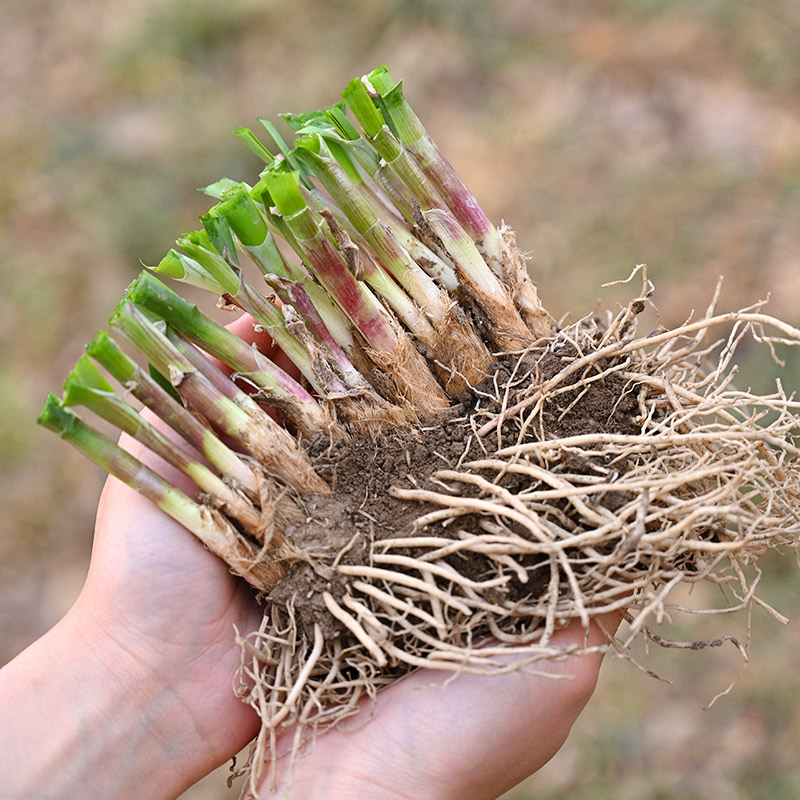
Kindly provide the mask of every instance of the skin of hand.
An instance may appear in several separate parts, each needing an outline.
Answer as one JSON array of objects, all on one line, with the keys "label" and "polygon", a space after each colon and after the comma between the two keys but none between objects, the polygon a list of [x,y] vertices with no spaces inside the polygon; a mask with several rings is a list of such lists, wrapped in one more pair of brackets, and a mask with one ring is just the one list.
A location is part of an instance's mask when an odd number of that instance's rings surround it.
[{"label": "skin of hand", "polygon": [[[173,798],[239,751],[259,730],[256,715],[234,695],[232,687],[239,661],[233,626],[243,633],[258,627],[262,612],[251,591],[184,529],[115,478],[108,479],[100,500],[91,563],[84,589],[64,620],[0,671],[0,798]],[[570,676],[565,681],[522,673],[485,677],[462,675],[443,688],[443,674],[422,670],[381,693],[369,723],[321,735],[312,751],[298,761],[290,783],[286,759],[278,763],[279,796],[295,798],[494,798],[540,767],[559,749],[595,686],[602,657],[591,655],[541,665],[541,671]],[[583,643],[586,632],[576,625],[556,634],[559,644]],[[589,645],[603,640],[596,626],[589,632]],[[259,795],[270,797],[268,776]],[[128,440],[125,446],[136,454],[139,445]],[[617,620],[606,619],[605,628],[613,630]],[[243,322],[236,326],[242,334],[250,330]]]},{"label": "skin of hand", "polygon": [[246,632],[259,623],[261,612],[248,586],[234,578],[223,564],[187,532],[128,487],[110,477],[100,500],[90,569],[82,592],[65,618],[0,672],[0,798],[173,798],[238,751],[258,730],[256,715],[235,696],[232,687],[238,659],[233,625]]},{"label": "skin of hand", "polygon": [[[354,719],[318,738],[309,754],[299,757],[292,773],[289,763],[279,763],[276,795],[282,798],[325,800],[416,800],[421,797],[439,800],[493,800],[542,767],[563,745],[573,725],[594,691],[603,656],[598,652],[534,665],[538,674],[518,672],[488,676],[458,675],[421,669],[381,693],[372,717],[368,706]],[[588,633],[577,621],[553,636],[552,645],[562,647],[603,645],[608,636],[594,623]],[[603,628],[612,634],[620,621],[616,613],[598,619]],[[259,798],[268,797],[273,778],[268,774],[263,780]]]}]

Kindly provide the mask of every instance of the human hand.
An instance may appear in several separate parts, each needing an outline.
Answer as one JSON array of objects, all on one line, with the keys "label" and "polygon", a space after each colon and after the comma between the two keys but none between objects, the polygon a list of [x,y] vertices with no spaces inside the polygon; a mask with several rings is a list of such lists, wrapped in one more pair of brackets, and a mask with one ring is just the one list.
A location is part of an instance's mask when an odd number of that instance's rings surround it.
[{"label": "human hand", "polygon": [[[253,711],[235,696],[232,689],[240,656],[235,640],[235,628],[245,633],[258,628],[263,613],[249,585],[231,575],[224,563],[204,548],[192,535],[127,486],[111,477],[107,482],[99,504],[92,559],[85,587],[70,616],[79,630],[113,662],[131,660],[142,674],[162,688],[162,702],[173,708],[169,727],[177,731],[184,725],[194,741],[174,770],[183,775],[187,785],[233,756],[253,737],[259,725]],[[193,495],[196,491],[184,476],[169,468],[125,435],[120,443],[146,464],[154,467],[173,485]],[[267,336],[254,330],[250,317],[242,316],[230,328],[249,342],[257,341],[260,349],[279,364],[284,357]]]},{"label": "human hand", "polygon": [[[330,731],[298,764],[294,780],[290,783],[283,761],[278,768],[291,797],[373,796],[383,786],[387,797],[495,797],[544,764],[558,750],[593,689],[601,659],[595,655],[540,666],[542,671],[569,677],[565,680],[518,674],[485,678],[463,675],[442,691],[443,675],[435,672],[419,672],[381,694],[374,716],[367,726],[354,731]],[[149,557],[137,572],[127,602],[117,602],[118,611],[144,615],[145,622],[132,628],[145,634],[139,645],[159,644],[155,668],[162,668],[161,657],[174,653],[166,659],[172,690],[185,697],[185,706],[203,720],[206,709],[223,761],[254,732],[253,719],[241,719],[248,711],[230,692],[232,670],[239,661],[231,633],[233,624],[245,632],[256,628],[261,616],[243,582],[232,579],[219,561],[209,555],[178,527],[169,533],[176,549],[173,557],[166,559],[118,516],[129,502],[141,503],[139,496],[119,484],[108,486],[99,514],[97,553],[103,555],[103,532],[113,537],[106,566],[98,574],[118,587],[126,585],[127,564],[118,572],[108,568],[139,546]],[[585,631],[577,625],[557,635],[556,645],[582,644]],[[201,707],[196,703],[198,685],[206,692],[221,693],[220,702]],[[129,518],[151,519],[161,515],[148,504]],[[199,609],[207,609],[221,626],[209,630]],[[191,680],[183,661],[200,666],[196,674],[205,680]],[[603,637],[595,626],[586,644],[599,644]],[[241,334],[253,336],[242,320],[237,326]],[[151,523],[151,530],[159,536],[160,525]],[[214,591],[211,597],[202,590],[205,585]],[[175,595],[174,588],[185,584],[186,588]],[[206,655],[220,655],[206,663]],[[97,588],[90,580],[87,591]]]},{"label": "human hand", "polygon": [[[250,587],[230,574],[223,562],[206,550],[192,535],[123,483],[109,477],[100,499],[91,564],[85,586],[65,619],[0,672],[0,751],[9,768],[0,768],[0,797],[34,797],[44,782],[51,797],[173,797],[232,756],[253,737],[259,724],[253,711],[235,697],[232,687],[239,659],[233,626],[245,632],[258,627],[262,612]],[[152,465],[157,461],[125,436],[121,444]],[[250,320],[242,319],[235,325],[246,338],[254,337]],[[173,484],[192,491],[180,476],[171,470],[165,476]]]},{"label": "human hand", "polygon": [[[236,753],[258,730],[256,715],[232,693],[232,684],[240,657],[232,629],[246,632],[257,628],[263,614],[250,589],[187,532],[130,489],[112,478],[107,483],[100,502],[91,567],[84,589],[66,619],[1,672],[0,703],[7,724],[0,724],[0,750],[10,762],[28,764],[2,797],[35,797],[33,787],[46,783],[50,797],[172,798]],[[558,750],[594,686],[601,658],[592,655],[541,666],[542,671],[574,676],[566,681],[519,674],[488,677],[460,676],[442,690],[442,673],[420,671],[381,693],[368,726],[330,731],[298,763],[291,783],[285,759],[277,765],[278,783],[289,797],[494,798],[545,763]],[[558,634],[555,642],[566,646],[583,640],[584,631],[575,626]],[[233,326],[250,339],[253,335],[248,320]],[[600,634],[593,628],[588,643],[597,644]],[[140,446],[126,439],[125,445],[137,454]],[[259,793],[269,797],[269,777]],[[169,481],[180,486],[180,477],[170,472]]]},{"label": "human hand", "polygon": [[[489,800],[501,795],[545,764],[562,747],[572,726],[594,691],[603,655],[595,652],[558,661],[548,661],[535,665],[535,672],[515,672],[494,676],[457,675],[421,669],[379,694],[374,711],[366,703],[360,715],[319,737],[292,767],[288,758],[278,762],[276,787],[268,767],[258,798],[269,798],[273,787],[281,799],[350,800],[368,797],[372,800]],[[619,616],[609,613],[592,624],[588,634],[578,621],[553,636],[552,645],[562,647],[603,645],[619,624]]]},{"label": "human hand", "polygon": [[76,603],[60,623],[0,671],[0,797],[30,800],[37,797],[115,800],[173,798],[237,752],[258,731],[256,715],[234,696],[232,685],[239,658],[233,627],[250,630],[262,616],[249,587],[229,574],[226,567],[184,529],[120,482],[109,478],[100,503],[92,561],[86,583]]}]

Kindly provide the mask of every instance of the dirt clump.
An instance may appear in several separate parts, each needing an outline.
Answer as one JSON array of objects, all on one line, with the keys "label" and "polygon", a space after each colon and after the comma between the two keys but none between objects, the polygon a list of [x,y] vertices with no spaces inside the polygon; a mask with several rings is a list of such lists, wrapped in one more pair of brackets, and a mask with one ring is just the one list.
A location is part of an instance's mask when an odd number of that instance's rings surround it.
[{"label": "dirt clump", "polygon": [[[373,438],[356,435],[335,443],[320,435],[307,444],[307,452],[317,472],[334,491],[330,496],[305,498],[303,523],[288,528],[286,534],[310,559],[293,564],[270,593],[270,604],[295,607],[296,619],[308,633],[319,623],[326,637],[342,636],[352,644],[354,638],[337,619],[331,617],[320,598],[327,591],[338,601],[347,591],[347,582],[329,568],[331,564],[356,565],[368,563],[372,549],[381,541],[415,533],[417,519],[436,508],[431,502],[402,500],[390,490],[400,485],[430,492],[442,487],[436,475],[487,454],[486,444],[475,434],[475,415],[497,416],[504,401],[511,405],[562,370],[577,355],[573,348],[549,348],[536,356],[507,356],[493,365],[492,377],[461,393],[456,402],[435,424],[406,426],[385,430]],[[604,432],[623,434],[636,432],[637,388],[614,373],[603,374],[609,366],[602,361],[588,370],[603,377],[587,383],[579,374],[565,382],[565,390],[545,403],[541,417],[542,427],[529,427],[521,440],[511,427],[502,433],[501,444],[518,444],[542,436],[548,438]],[[487,599],[530,602],[547,588],[541,555],[534,555],[520,561],[528,580],[513,577],[502,589],[486,589]],[[441,525],[417,531],[418,535],[454,539],[483,532],[480,514],[461,514],[456,525]],[[486,579],[493,565],[474,552],[460,552],[444,559],[461,575],[476,582]],[[522,493],[533,483],[528,476],[510,472],[496,478],[496,485],[509,493]],[[574,452],[565,459],[565,467],[572,471],[596,474],[596,461]],[[627,495],[613,491],[601,499],[611,511],[623,504]],[[413,546],[396,551],[412,560],[422,557],[425,549]],[[477,498],[481,493],[479,486],[459,486],[459,496]],[[509,527],[517,536],[529,536],[522,526],[512,523]],[[563,502],[554,505],[569,514],[569,503]],[[396,566],[399,571],[413,572],[413,567]]]}]

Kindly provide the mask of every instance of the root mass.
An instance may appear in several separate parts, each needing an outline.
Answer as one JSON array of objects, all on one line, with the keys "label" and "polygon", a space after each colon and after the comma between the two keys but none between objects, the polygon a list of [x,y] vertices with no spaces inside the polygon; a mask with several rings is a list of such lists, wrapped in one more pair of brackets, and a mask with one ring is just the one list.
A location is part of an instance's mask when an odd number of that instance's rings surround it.
[{"label": "root mass", "polygon": [[[500,357],[486,381],[459,394],[446,414],[431,422],[335,441],[318,436],[306,451],[333,494],[302,498],[303,520],[285,533],[303,555],[269,593],[263,627],[244,640],[243,689],[266,723],[255,746],[254,764],[273,751],[281,727],[296,724],[295,753],[309,735],[353,715],[360,700],[417,667],[484,673],[524,668],[541,659],[565,655],[549,645],[553,633],[575,617],[584,621],[615,609],[625,614],[632,631],[664,645],[668,641],[647,627],[665,615],[669,595],[680,582],[712,581],[725,595],[732,610],[753,601],[755,582],[747,568],[766,547],[793,544],[798,524],[797,403],[778,389],[766,398],[731,387],[732,355],[745,332],[763,340],[769,319],[736,322],[727,339],[707,343],[709,332],[731,320],[709,313],[703,323],[638,337],[635,318],[645,305],[639,297],[613,320],[586,319],[521,352]],[[518,656],[513,664],[495,658],[501,652]]]}]

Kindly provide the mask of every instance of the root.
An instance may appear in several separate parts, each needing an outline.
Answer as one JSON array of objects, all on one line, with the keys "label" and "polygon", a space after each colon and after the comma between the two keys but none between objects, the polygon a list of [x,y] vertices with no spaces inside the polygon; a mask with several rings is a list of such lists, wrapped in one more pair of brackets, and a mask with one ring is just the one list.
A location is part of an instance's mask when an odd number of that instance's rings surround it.
[{"label": "root", "polygon": [[330,394],[324,403],[330,405],[348,426],[362,436],[372,439],[385,429],[407,425],[413,421],[413,415],[408,407],[402,408],[386,401],[371,389],[358,389],[339,396]]},{"label": "root", "polygon": [[[474,412],[461,423],[467,433],[461,456],[427,473],[398,478],[387,494],[414,518],[398,530],[369,527],[369,534],[348,531],[339,548],[324,555],[319,549],[311,567],[322,575],[320,615],[305,618],[298,607],[307,597],[271,602],[261,630],[243,639],[242,690],[264,722],[253,753],[252,788],[262,779],[258,767],[276,756],[279,737],[293,727],[291,757],[315,734],[356,714],[364,698],[417,668],[484,674],[534,669],[539,660],[564,658],[591,648],[558,649],[550,644],[554,633],[576,618],[584,624],[612,611],[625,612],[629,629],[628,638],[603,645],[624,655],[636,636],[670,647],[692,649],[732,642],[747,659],[746,648],[732,636],[677,643],[654,630],[678,608],[670,599],[679,585],[708,582],[720,588],[727,604],[704,612],[733,613],[758,605],[756,560],[769,547],[796,547],[800,521],[800,403],[779,385],[766,397],[733,388],[734,352],[745,336],[765,343],[800,344],[800,331],[753,309],[736,314],[708,315],[672,330],[636,336],[636,317],[644,303],[642,296],[605,325],[586,319],[527,350],[501,383],[477,388]],[[363,500],[363,514],[377,523],[377,508]],[[727,335],[709,344],[709,333],[724,326]],[[379,492],[374,503],[388,502]]]},{"label": "root", "polygon": [[257,458],[267,473],[277,476],[288,486],[296,488],[299,492],[311,494],[330,494],[330,489],[318,475],[297,442],[287,431],[276,424],[273,420],[263,413],[260,420],[255,420],[248,428],[244,437],[244,443],[253,456]]},{"label": "root", "polygon": [[492,359],[487,348],[459,306],[451,302],[444,317],[437,321],[437,339],[433,351],[438,374],[448,395],[453,397],[466,389],[483,381],[488,375]]},{"label": "root", "polygon": [[510,287],[514,303],[527,326],[536,338],[545,338],[550,336],[552,327],[551,320],[540,300],[537,289],[530,277],[525,261],[516,244],[516,238],[512,229],[504,225],[499,229],[502,245],[502,253],[501,268],[504,284]]}]

